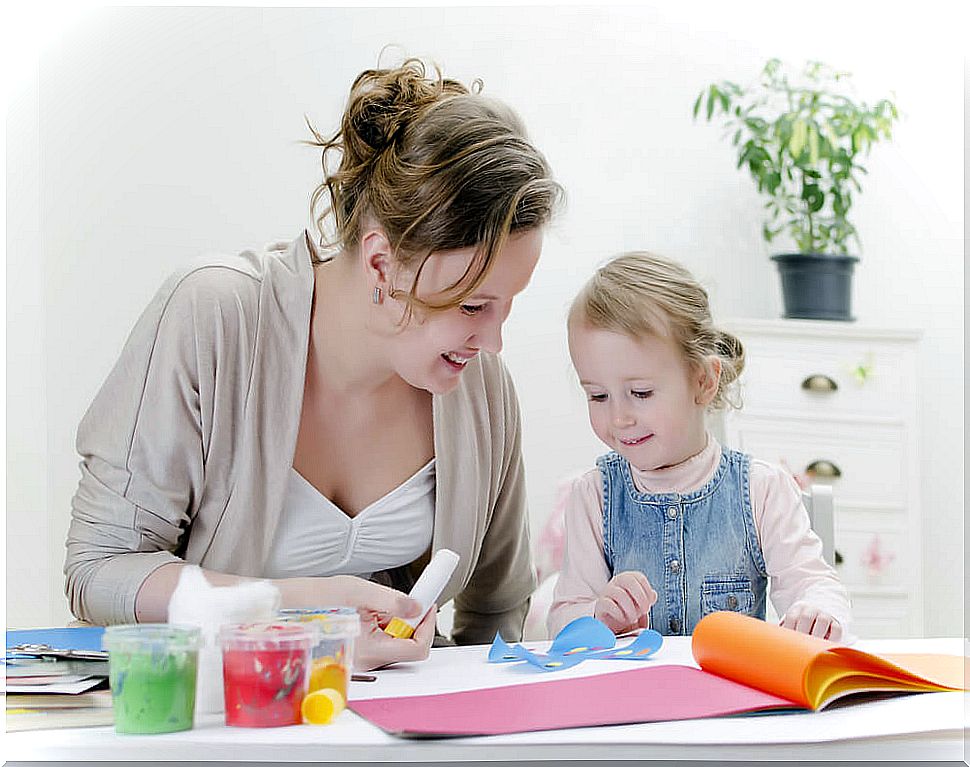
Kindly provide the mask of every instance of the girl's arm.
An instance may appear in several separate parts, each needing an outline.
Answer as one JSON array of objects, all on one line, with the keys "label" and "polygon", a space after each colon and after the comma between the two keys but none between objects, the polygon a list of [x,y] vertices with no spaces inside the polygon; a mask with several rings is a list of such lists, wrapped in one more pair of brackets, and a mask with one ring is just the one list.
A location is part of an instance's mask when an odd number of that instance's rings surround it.
[{"label": "girl's arm", "polygon": [[554,592],[553,600],[547,620],[548,635],[553,638],[568,623],[578,617],[593,616],[596,600],[610,582],[610,573],[603,552],[602,489],[599,469],[594,468],[575,480],[568,496],[564,512],[564,544],[562,568]]},{"label": "girl's arm", "polygon": [[783,617],[789,611],[805,606],[825,612],[839,623],[839,630],[829,637],[837,641],[847,633],[851,614],[848,594],[833,568],[822,559],[822,542],[811,529],[808,514],[801,500],[801,491],[791,476],[781,468],[761,461],[751,460],[751,493],[754,518],[768,574],[771,579],[771,598],[778,615]]}]

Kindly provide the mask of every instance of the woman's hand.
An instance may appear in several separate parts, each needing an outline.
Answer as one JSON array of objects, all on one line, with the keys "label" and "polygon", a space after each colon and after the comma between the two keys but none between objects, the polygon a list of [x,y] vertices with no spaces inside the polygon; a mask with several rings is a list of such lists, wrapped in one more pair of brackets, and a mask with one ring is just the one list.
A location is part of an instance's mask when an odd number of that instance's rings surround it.
[{"label": "woman's hand", "polygon": [[782,627],[836,642],[841,641],[844,633],[842,625],[832,616],[824,611],[804,603],[795,603],[789,609],[779,623]]},{"label": "woman's hand", "polygon": [[415,619],[420,613],[421,605],[400,591],[358,577],[341,575],[328,577],[307,577],[287,579],[279,582],[283,607],[347,606],[356,608],[361,618],[361,632],[356,641],[354,667],[361,671],[373,669],[396,662],[424,660],[428,656],[435,629],[436,611],[433,607],[418,625],[413,636],[408,639],[399,639],[384,633],[383,629],[392,618]]},{"label": "woman's hand", "polygon": [[600,620],[617,635],[623,634],[636,629],[648,627],[650,609],[657,599],[657,595],[644,574],[637,571],[625,571],[613,577],[595,602],[594,617]]},{"label": "woman's hand", "polygon": [[387,634],[383,630],[390,618],[365,611],[361,611],[361,632],[356,641],[354,666],[357,671],[366,671],[382,667],[398,661],[424,661],[428,656],[435,633],[437,607],[433,605],[416,628],[414,633],[409,639],[400,639]]}]

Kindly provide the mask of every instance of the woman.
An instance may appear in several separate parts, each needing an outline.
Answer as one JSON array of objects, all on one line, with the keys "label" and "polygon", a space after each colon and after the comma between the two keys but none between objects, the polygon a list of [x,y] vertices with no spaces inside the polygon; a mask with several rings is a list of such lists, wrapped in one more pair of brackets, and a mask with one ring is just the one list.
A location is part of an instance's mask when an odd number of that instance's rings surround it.
[{"label": "woman", "polygon": [[[501,328],[514,298],[528,283],[540,253],[542,230],[563,195],[541,154],[530,144],[518,119],[509,109],[409,60],[397,69],[366,70],[355,80],[339,132],[329,141],[313,133],[323,152],[324,180],[311,202],[327,252],[303,233],[292,242],[195,266],[170,277],[135,326],[117,363],[79,426],[82,477],[73,501],[65,567],[67,594],[75,616],[99,623],[166,620],[168,601],[186,563],[198,563],[215,586],[259,576],[275,580],[285,606],[355,605],[368,617],[355,665],[363,667],[426,657],[435,630],[432,613],[409,640],[388,637],[379,628],[393,614],[412,618],[418,607],[403,595],[433,548],[453,548],[462,559],[440,601],[455,598],[454,640],[460,643],[490,642],[496,632],[518,639],[535,583],[528,546],[518,404],[510,378],[499,358]],[[324,224],[332,215],[334,236],[324,241]]]}]

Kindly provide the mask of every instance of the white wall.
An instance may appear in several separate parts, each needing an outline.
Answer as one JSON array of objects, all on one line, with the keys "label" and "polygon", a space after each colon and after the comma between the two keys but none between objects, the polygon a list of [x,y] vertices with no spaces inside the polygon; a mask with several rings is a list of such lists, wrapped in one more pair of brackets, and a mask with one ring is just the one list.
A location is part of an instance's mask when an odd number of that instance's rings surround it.
[{"label": "white wall", "polygon": [[517,107],[569,194],[568,208],[550,231],[540,268],[507,324],[505,355],[516,379],[525,416],[524,439],[534,530],[548,511],[557,478],[589,464],[601,450],[586,426],[584,404],[570,375],[563,334],[564,306],[597,262],[625,248],[648,248],[682,260],[709,285],[720,316],[778,317],[780,302],[777,279],[760,236],[760,202],[716,127],[691,122],[694,95],[710,80],[753,80],[767,57],[817,58],[854,72],[861,97],[873,100],[893,89],[905,115],[893,144],[875,147],[856,219],[866,250],[857,273],[856,312],[860,322],[921,327],[925,337],[923,380],[926,633],[957,635],[962,627],[962,586],[953,575],[963,560],[962,75],[958,12],[933,2],[892,18],[847,4],[822,1],[792,20],[780,17],[777,3],[749,3],[746,10],[690,2],[679,8],[593,10],[579,7],[382,9],[126,8],[91,11],[42,57],[37,86],[8,117],[8,623],[18,625],[67,620],[60,573],[71,497],[78,477],[73,431],[140,311],[167,272],[204,250],[229,250],[295,236],[308,221],[307,204],[320,172],[316,152],[302,146],[304,112],[324,131],[334,128],[351,79],[389,42],[434,59],[459,80],[483,77],[487,91]]}]

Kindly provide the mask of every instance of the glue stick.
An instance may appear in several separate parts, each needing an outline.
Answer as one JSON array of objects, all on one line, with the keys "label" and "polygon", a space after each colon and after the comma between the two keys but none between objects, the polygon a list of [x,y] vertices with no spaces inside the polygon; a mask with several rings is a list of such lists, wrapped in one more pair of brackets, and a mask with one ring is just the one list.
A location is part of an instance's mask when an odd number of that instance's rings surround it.
[{"label": "glue stick", "polygon": [[409,620],[393,617],[383,631],[396,638],[410,638],[418,625],[438,598],[451,577],[459,561],[459,556],[453,551],[446,549],[439,549],[435,554],[410,591],[409,596],[420,604],[422,609],[419,615]]}]

